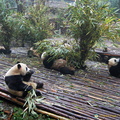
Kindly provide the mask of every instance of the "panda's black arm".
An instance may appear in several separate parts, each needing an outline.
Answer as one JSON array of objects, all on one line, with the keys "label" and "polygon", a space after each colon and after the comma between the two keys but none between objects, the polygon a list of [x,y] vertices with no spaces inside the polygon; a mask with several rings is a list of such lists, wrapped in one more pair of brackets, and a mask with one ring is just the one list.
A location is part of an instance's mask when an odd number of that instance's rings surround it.
[{"label": "panda's black arm", "polygon": [[28,82],[30,80],[31,76],[31,74],[25,74],[27,75],[23,76],[23,81],[24,81]]},{"label": "panda's black arm", "polygon": [[21,76],[23,77],[23,81],[29,82],[27,81],[29,81],[31,77],[34,72],[33,70],[29,70],[29,71],[25,76]]},{"label": "panda's black arm", "polygon": [[17,88],[18,91],[29,91],[33,89],[33,87],[31,86],[29,86],[25,84],[22,82]]},{"label": "panda's black arm", "polygon": [[120,75],[120,69],[116,66],[112,66],[109,70],[109,71],[111,75],[116,77]]},{"label": "panda's black arm", "polygon": [[17,83],[12,83],[8,84],[8,87],[13,90],[20,91],[29,91],[33,89],[33,87],[31,86],[29,86],[23,83],[24,82],[19,82]]},{"label": "panda's black arm", "polygon": [[33,86],[29,86],[23,83],[22,81],[22,77],[20,76],[7,76],[9,77],[5,77],[5,81],[9,88],[13,90],[20,91],[29,91],[34,88],[31,87]]}]

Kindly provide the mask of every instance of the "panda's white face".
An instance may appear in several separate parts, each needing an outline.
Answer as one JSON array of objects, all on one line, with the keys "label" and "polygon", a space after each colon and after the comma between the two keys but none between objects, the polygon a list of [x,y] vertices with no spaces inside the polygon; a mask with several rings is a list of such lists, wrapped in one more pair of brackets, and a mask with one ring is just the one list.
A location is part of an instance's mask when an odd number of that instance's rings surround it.
[{"label": "panda's white face", "polygon": [[[31,68],[28,68],[26,64],[22,63],[19,63],[15,65],[10,69],[9,69],[5,76],[18,75],[23,75],[23,76],[27,74],[27,73],[33,72],[29,69]],[[31,73],[31,74],[32,74],[33,73]]]},{"label": "panda's white face", "polygon": [[47,54],[46,52],[43,52],[41,56],[41,60],[44,60],[46,58]]},{"label": "panda's white face", "polygon": [[120,59],[118,58],[112,58],[108,60],[108,65],[109,69],[110,67],[118,65],[118,64],[120,61]]},{"label": "panda's white face", "polygon": [[17,65],[20,75],[24,75],[23,76],[30,72],[30,70],[27,66],[26,64],[22,63],[18,63]]}]

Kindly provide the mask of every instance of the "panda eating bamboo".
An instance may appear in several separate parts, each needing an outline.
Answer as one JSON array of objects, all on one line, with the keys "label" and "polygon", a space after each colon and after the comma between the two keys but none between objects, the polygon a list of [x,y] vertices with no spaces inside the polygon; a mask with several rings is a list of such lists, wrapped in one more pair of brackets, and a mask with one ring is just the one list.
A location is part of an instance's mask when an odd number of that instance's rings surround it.
[{"label": "panda eating bamboo", "polygon": [[30,82],[31,75],[35,72],[29,68],[28,68],[26,64],[22,63],[20,63],[18,62],[17,64],[10,68],[6,74],[5,75],[5,84],[6,82],[8,92],[12,95],[11,96],[15,97],[16,96],[22,97],[26,97],[27,93],[33,89],[35,89],[36,94],[37,96],[41,96],[41,92],[36,90],[36,89],[41,88],[43,87],[43,83],[39,82],[40,83]]}]

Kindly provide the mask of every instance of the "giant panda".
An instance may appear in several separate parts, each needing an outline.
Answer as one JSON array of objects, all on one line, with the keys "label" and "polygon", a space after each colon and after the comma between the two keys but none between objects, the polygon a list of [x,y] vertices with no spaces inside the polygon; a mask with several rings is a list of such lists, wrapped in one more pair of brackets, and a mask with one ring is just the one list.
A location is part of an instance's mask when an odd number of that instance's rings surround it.
[{"label": "giant panda", "polygon": [[34,47],[31,47],[28,51],[27,53],[28,57],[40,57],[39,53],[38,55],[36,48],[35,50]]},{"label": "giant panda", "polygon": [[36,90],[37,88],[41,88],[43,87],[43,83],[41,83],[29,82],[30,79],[32,74],[35,72],[29,68],[28,67],[26,64],[18,62],[18,63],[14,65],[14,66],[9,69],[5,75],[5,82],[7,86],[7,89],[11,96],[16,97],[16,96],[23,97],[23,98],[26,97],[27,93],[33,89],[35,89],[37,96],[41,96],[41,93],[40,92]]},{"label": "giant panda", "polygon": [[108,68],[111,76],[118,77],[120,77],[120,59],[118,58],[110,58],[108,61]]},{"label": "giant panda", "polygon": [[0,46],[0,54],[10,54],[11,52],[11,50],[6,50],[4,46]]},{"label": "giant panda", "polygon": [[44,67],[49,69],[53,69],[59,71],[61,72],[59,73],[65,74],[69,74],[74,75],[75,71],[76,70],[72,67],[67,66],[67,61],[61,58],[57,59],[53,59],[52,57],[54,56],[49,55],[48,56],[46,52],[43,52],[41,56],[41,59],[43,62]]}]

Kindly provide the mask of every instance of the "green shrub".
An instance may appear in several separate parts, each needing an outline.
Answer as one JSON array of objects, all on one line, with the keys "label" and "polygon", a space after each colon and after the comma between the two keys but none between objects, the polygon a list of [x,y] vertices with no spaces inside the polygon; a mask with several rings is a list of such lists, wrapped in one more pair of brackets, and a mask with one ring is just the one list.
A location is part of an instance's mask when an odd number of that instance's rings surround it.
[{"label": "green shrub", "polygon": [[27,112],[23,118],[23,115],[20,113],[23,113],[23,109],[16,107],[14,109],[14,113],[11,120],[36,120],[34,119],[41,120],[53,120],[53,119],[46,115],[41,114],[37,115],[39,116],[33,115]]},{"label": "green shrub", "polygon": [[48,13],[48,8],[43,5],[44,4],[39,4],[39,5],[35,7],[34,6],[30,6],[27,10],[26,8],[26,12],[25,14],[21,13],[17,13],[10,17],[9,19],[13,21],[14,25],[14,38],[15,38],[17,43],[21,43],[22,46],[26,45],[24,44],[26,43],[30,45],[31,46],[36,42],[44,39],[47,38],[52,35],[51,31],[51,27],[49,23],[49,19],[47,15]]},{"label": "green shrub", "polygon": [[115,40],[116,36],[116,32],[114,30],[116,29],[111,29],[111,26],[112,28],[114,22],[117,19],[115,15],[115,11],[114,13],[112,8],[111,10],[107,2],[101,2],[101,0],[77,0],[75,6],[70,6],[68,16],[69,14],[70,28],[71,34],[74,39],[75,37],[76,42],[79,46],[80,50],[79,53],[80,59],[78,60],[76,59],[80,64],[79,68],[84,68],[84,64],[85,60],[89,57],[89,53],[93,48],[93,47],[97,42],[101,42],[106,38],[111,40]]},{"label": "green shrub", "polygon": [[38,40],[42,40],[51,36],[52,35],[51,30],[52,29],[49,23],[49,14],[48,10],[49,11],[48,7],[47,7],[42,4],[40,4],[35,7],[33,6],[29,8],[27,13],[28,15],[28,17],[32,27],[34,28],[35,42],[40,41]]},{"label": "green shrub", "polygon": [[10,16],[10,11],[7,9],[6,8],[5,3],[4,5],[2,0],[0,2],[0,41],[1,43],[5,48],[8,52],[10,49],[10,45],[13,34],[13,22],[7,18]]},{"label": "green shrub", "polygon": [[[39,54],[42,54],[45,50],[47,53],[48,54],[54,56],[50,59],[57,59],[61,57],[62,58],[66,59],[68,64],[71,66],[73,66],[77,68],[79,67],[79,61],[75,60],[78,59],[79,59],[79,50],[78,52],[79,46],[73,41],[70,42],[70,40],[68,44],[67,41],[65,39],[61,40],[53,39],[54,40],[49,39],[45,39],[45,40],[37,42],[36,44],[35,42],[35,48]],[[64,44],[66,44],[67,42],[67,45]]]}]

